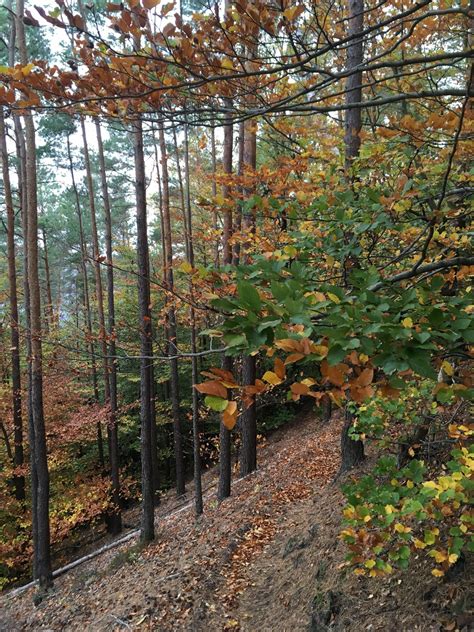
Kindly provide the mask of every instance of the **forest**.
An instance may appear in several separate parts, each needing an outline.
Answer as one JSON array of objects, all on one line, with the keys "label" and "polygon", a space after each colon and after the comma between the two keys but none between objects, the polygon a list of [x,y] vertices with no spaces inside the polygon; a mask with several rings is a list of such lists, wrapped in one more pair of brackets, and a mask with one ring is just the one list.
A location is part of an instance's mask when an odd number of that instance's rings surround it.
[{"label": "forest", "polygon": [[312,630],[472,630],[473,470],[474,251],[472,246],[474,35],[474,0],[123,0],[3,0],[0,10],[0,546],[1,629],[10,630]]}]

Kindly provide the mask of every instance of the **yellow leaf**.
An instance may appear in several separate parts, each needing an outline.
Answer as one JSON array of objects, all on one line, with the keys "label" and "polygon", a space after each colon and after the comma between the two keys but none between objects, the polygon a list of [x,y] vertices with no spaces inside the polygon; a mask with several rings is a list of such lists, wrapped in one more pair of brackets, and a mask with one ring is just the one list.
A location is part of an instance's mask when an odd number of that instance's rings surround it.
[{"label": "yellow leaf", "polygon": [[393,506],[388,504],[388,505],[385,506],[385,510],[387,514],[392,514],[394,510],[394,508]]},{"label": "yellow leaf", "polygon": [[327,356],[328,352],[328,347],[323,345],[319,345],[313,344],[311,346],[311,352],[315,354],[324,358]]},{"label": "yellow leaf", "polygon": [[435,558],[436,563],[441,563],[447,560],[447,556],[445,552],[437,550],[434,550],[430,552],[430,556]]},{"label": "yellow leaf", "polygon": [[185,273],[190,273],[193,269],[193,268],[189,262],[185,261],[181,263],[179,267],[179,270]]},{"label": "yellow leaf", "polygon": [[221,63],[221,66],[224,68],[231,70],[234,68],[233,63],[229,58],[224,58]]},{"label": "yellow leaf", "polygon": [[449,362],[445,360],[442,364],[441,367],[445,374],[449,376],[453,376],[454,372],[454,368],[453,367]]},{"label": "yellow leaf", "polygon": [[376,562],[376,561],[372,559],[365,561],[364,565],[366,568],[371,569],[375,566]]},{"label": "yellow leaf", "polygon": [[273,385],[277,385],[281,384],[282,380],[272,371],[266,371],[264,375],[263,374],[262,379],[268,383]]},{"label": "yellow leaf", "polygon": [[339,297],[332,293],[328,293],[328,296],[331,301],[337,304],[338,304],[341,302],[339,298]]},{"label": "yellow leaf", "polygon": [[413,326],[413,322],[411,318],[409,317],[407,317],[402,320],[402,325],[406,328],[412,328]]},{"label": "yellow leaf", "polygon": [[457,556],[459,555],[454,553],[449,555],[448,560],[449,564],[453,564],[457,561],[459,556]]},{"label": "yellow leaf", "polygon": [[440,577],[444,576],[444,571],[443,571],[439,569],[432,569],[431,574],[436,577]]},{"label": "yellow leaf", "polygon": [[427,545],[422,541],[416,538],[413,541],[414,544],[416,548],[420,549],[424,549]]}]

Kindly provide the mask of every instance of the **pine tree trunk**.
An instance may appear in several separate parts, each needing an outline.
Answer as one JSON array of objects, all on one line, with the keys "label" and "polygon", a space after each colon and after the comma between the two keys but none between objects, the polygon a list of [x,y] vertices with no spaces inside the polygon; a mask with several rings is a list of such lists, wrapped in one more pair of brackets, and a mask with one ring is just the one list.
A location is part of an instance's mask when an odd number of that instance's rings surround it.
[{"label": "pine tree trunk", "polygon": [[109,517],[109,531],[115,534],[121,532],[120,489],[119,458],[118,429],[117,424],[117,369],[115,315],[113,255],[112,238],[112,224],[110,202],[108,187],[103,144],[99,120],[95,119],[96,134],[97,138],[101,187],[105,221],[105,239],[107,263],[107,293],[108,315],[108,349],[110,358],[108,366],[110,414],[109,421],[109,456],[112,486],[112,498],[115,510]]},{"label": "pine tree trunk", "polygon": [[[24,464],[23,443],[23,432],[21,386],[20,349],[17,286],[15,247],[15,216],[11,189],[5,126],[3,108],[0,108],[0,154],[2,165],[2,172],[5,202],[7,213],[7,249],[9,286],[10,320],[11,362],[12,367],[11,372],[12,404],[14,436],[13,465],[16,469]],[[23,475],[15,473],[13,480],[16,498],[22,502],[25,498],[25,480]]]},{"label": "pine tree trunk", "polygon": [[[24,116],[25,126],[26,156],[26,197],[28,270],[31,353],[30,361],[31,367],[31,375],[30,386],[33,426],[34,456],[36,468],[37,486],[33,500],[36,504],[37,518],[37,537],[34,543],[35,566],[40,588],[44,589],[52,585],[52,572],[50,554],[49,493],[49,476],[43,402],[43,377],[42,356],[40,284],[38,266],[38,223],[36,161],[36,145],[34,121],[31,113],[26,113]],[[28,61],[23,19],[24,13],[24,0],[17,0],[16,9],[16,26],[21,64],[26,65]]]},{"label": "pine tree trunk", "polygon": [[169,181],[166,144],[163,124],[160,124],[159,133],[162,173],[162,193],[163,227],[165,246],[165,283],[170,295],[165,298],[168,305],[166,327],[167,331],[168,353],[171,357],[170,361],[171,375],[170,385],[171,389],[171,398],[173,421],[174,445],[176,473],[176,488],[178,496],[183,495],[185,491],[184,464],[180,415],[178,361],[176,357],[177,352],[176,327],[176,316],[171,294],[174,288],[173,269],[173,257],[170,210],[169,189]]},{"label": "pine tree trunk", "polygon": [[133,123],[132,132],[134,151],[137,230],[138,298],[139,304],[140,359],[140,387],[141,455],[142,477],[142,501],[141,538],[143,542],[148,542],[154,539],[154,495],[152,449],[152,422],[151,405],[153,392],[152,385],[152,332],[150,302],[150,282],[146,195],[145,166],[143,146],[143,135],[141,118]]},{"label": "pine tree trunk", "polygon": [[[231,431],[227,429],[221,420],[219,434],[219,470],[218,499],[222,500],[230,496],[231,492]],[[230,242],[233,230],[232,211],[227,205],[230,194],[230,190],[229,186],[224,184],[222,187],[222,195],[225,200],[226,207],[224,211],[223,228],[222,253],[223,265],[229,265],[232,263],[232,248]],[[223,130],[224,135],[222,165],[224,173],[230,176],[233,170],[233,126],[231,118],[229,114],[225,119]],[[232,370],[232,357],[224,356],[222,360],[222,366],[224,370]],[[229,0],[225,0],[225,11],[228,12],[231,8],[232,2]],[[230,108],[232,105],[232,100],[228,97],[225,101],[226,107]]]},{"label": "pine tree trunk", "polygon": [[[192,369],[192,410],[193,444],[194,480],[195,490],[194,494],[195,500],[195,512],[197,516],[203,513],[202,481],[201,472],[200,440],[199,431],[199,401],[198,392],[193,385],[198,383],[198,363],[197,356],[193,355],[191,361]],[[191,203],[190,182],[188,126],[185,124],[184,134],[185,152],[184,150],[185,168],[185,214],[187,218],[188,234],[188,251],[187,255],[188,261],[193,268],[195,264],[194,253]],[[190,311],[191,333],[191,350],[193,354],[197,353],[196,317],[194,308],[191,304]],[[190,284],[190,292],[191,300],[193,300],[193,284],[191,279]]]},{"label": "pine tree trunk", "polygon": [[[88,258],[84,232],[81,205],[79,195],[76,183],[69,136],[67,136],[67,149],[70,172],[79,226],[79,234],[81,253],[81,268],[83,280],[83,300],[88,344],[89,350],[94,400],[97,404],[99,401],[99,396],[95,348],[93,341],[92,318],[90,302],[89,283],[87,271],[87,262]],[[102,429],[100,421],[96,425],[99,462],[103,474],[105,474],[105,461],[103,443]]]},{"label": "pine tree trunk", "polygon": [[[26,158],[26,146],[21,122],[18,116],[14,115],[16,149],[18,166],[18,185],[23,237],[23,277],[24,307],[27,333],[31,331],[30,306],[28,275],[28,255],[27,240],[28,226],[27,203],[27,181]],[[28,381],[27,402],[28,432],[30,471],[31,497],[32,527],[32,539],[35,544],[38,540],[38,513],[37,509],[38,481],[36,466],[35,447],[35,430],[34,426],[31,385],[32,379],[32,364],[28,361],[27,368]],[[31,337],[28,333],[26,337],[26,351],[28,359],[32,357],[31,346]],[[32,573],[34,580],[38,578],[36,565],[37,557],[34,550],[33,557]]]},{"label": "pine tree trunk", "polygon": [[51,279],[49,262],[47,240],[46,232],[44,228],[42,228],[43,247],[44,255],[43,259],[44,259],[46,283],[46,294],[45,317],[45,323],[48,329],[54,328],[54,314],[52,293],[51,284]]}]

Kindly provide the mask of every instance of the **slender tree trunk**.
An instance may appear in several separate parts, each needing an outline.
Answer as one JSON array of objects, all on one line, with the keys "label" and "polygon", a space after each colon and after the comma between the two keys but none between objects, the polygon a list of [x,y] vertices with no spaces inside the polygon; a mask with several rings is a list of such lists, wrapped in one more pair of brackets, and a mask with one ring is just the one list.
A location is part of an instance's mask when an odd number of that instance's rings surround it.
[{"label": "slender tree trunk", "polygon": [[[231,431],[227,429],[221,420],[219,434],[219,472],[218,499],[222,500],[231,495]],[[224,127],[223,164],[223,172],[229,175],[232,173],[233,165],[233,125],[229,119]],[[232,232],[232,216],[226,208],[224,216],[223,245],[223,261],[224,265],[230,265],[232,262],[232,252],[230,244],[230,240]],[[231,372],[233,364],[231,356],[224,356],[222,360],[222,368]],[[225,199],[229,197],[229,187],[225,184],[222,188],[222,195]]]},{"label": "slender tree trunk", "polygon": [[[211,128],[211,153],[212,175],[212,194],[214,198],[217,194],[216,176],[217,172],[216,145],[215,130],[214,123]],[[219,246],[219,240],[217,239],[218,229],[218,217],[216,207],[213,212],[213,229],[216,236],[214,256],[214,264],[217,269],[220,265]]]},{"label": "slender tree trunk", "polygon": [[[36,494],[37,518],[37,538],[34,544],[35,565],[40,587],[44,589],[52,585],[52,572],[50,554],[49,493],[49,477],[43,403],[43,387],[40,286],[38,267],[38,220],[36,166],[36,145],[34,121],[31,113],[24,114],[26,149],[26,176],[27,180],[26,197],[28,265],[28,280],[30,300],[31,374],[30,388],[34,434],[34,456],[36,465],[37,485]],[[17,0],[16,9],[16,27],[21,64],[27,65],[28,59],[23,19],[24,15],[24,0]]]},{"label": "slender tree trunk", "polygon": [[[31,337],[30,298],[28,276],[28,257],[27,236],[28,230],[26,148],[22,125],[19,116],[13,115],[18,166],[18,187],[21,212],[23,240],[23,272],[24,305],[26,324],[26,346],[27,358],[32,358],[31,343]],[[34,545],[39,540],[38,529],[38,507],[37,503],[38,491],[38,481],[35,452],[35,429],[34,425],[31,384],[32,380],[32,365],[29,361],[27,365],[28,379],[27,404],[28,430],[31,492],[32,530],[32,538]],[[37,565],[37,556],[34,550],[32,572],[34,580],[38,578]]]},{"label": "slender tree trunk", "polygon": [[43,249],[44,253],[44,259],[46,282],[46,301],[47,303],[45,307],[45,321],[49,329],[54,328],[54,314],[52,293],[51,284],[51,279],[49,262],[47,240],[46,232],[44,228],[42,228]]},{"label": "slender tree trunk", "polygon": [[[195,512],[197,516],[203,513],[202,481],[201,472],[200,442],[199,429],[199,404],[198,393],[196,389],[192,387],[192,409],[193,443],[194,477],[195,493]],[[185,160],[186,202],[186,211],[188,230],[188,250],[187,257],[190,264],[193,268],[195,264],[192,225],[191,196],[190,189],[189,146],[188,131],[188,127],[186,123],[184,130],[185,151],[184,156]],[[193,354],[197,354],[196,318],[194,306],[190,306],[191,335],[191,350]],[[191,360],[192,366],[192,384],[198,384],[198,365],[197,356],[193,355]],[[190,280],[190,294],[192,300],[193,298],[193,284]]]},{"label": "slender tree trunk", "polygon": [[[12,366],[11,375],[12,399],[14,438],[13,467],[20,468],[24,464],[23,443],[23,432],[21,386],[20,351],[17,287],[15,245],[15,215],[11,188],[5,125],[3,108],[0,108],[0,150],[5,202],[7,213],[7,249],[9,286],[10,320],[11,362]],[[25,498],[25,480],[23,475],[15,473],[13,479],[16,498],[22,502]]]},{"label": "slender tree trunk", "polygon": [[[165,301],[169,303],[167,313],[167,329],[168,351],[170,356],[171,378],[171,398],[173,419],[174,441],[176,472],[176,487],[178,496],[185,494],[184,464],[179,403],[179,386],[178,363],[176,356],[177,352],[176,329],[176,316],[171,295],[166,297]],[[170,211],[169,188],[169,182],[166,144],[163,124],[160,124],[159,131],[160,148],[162,169],[162,195],[163,223],[166,259],[165,272],[166,286],[170,294],[174,290],[172,241]]]},{"label": "slender tree trunk", "polygon": [[[360,148],[361,114],[361,108],[346,109],[345,122],[345,165],[347,177],[352,178],[351,171],[354,159],[358,156]],[[353,415],[346,406],[345,421],[341,437],[341,472],[349,469],[356,465],[364,459],[364,444],[361,440],[353,441],[348,434],[353,422]],[[348,36],[354,36],[362,31],[363,23],[364,0],[349,0]],[[362,99],[362,72],[354,72],[346,81],[346,104],[360,103]],[[348,48],[347,59],[347,67],[349,71],[363,63],[363,43],[362,38],[354,38]]]},{"label": "slender tree trunk", "polygon": [[190,230],[188,224],[188,220],[186,212],[185,193],[181,168],[180,159],[179,149],[176,132],[176,128],[173,128],[173,137],[175,149],[175,153],[177,174],[178,184],[180,192],[182,215],[184,231],[185,243],[185,252],[189,254],[189,248]]},{"label": "slender tree trunk", "polygon": [[[241,476],[249,474],[257,468],[256,439],[257,432],[256,423],[256,408],[255,401],[242,412],[240,421],[242,437],[241,459],[240,466]],[[256,169],[256,121],[250,120],[245,123],[244,130],[243,155],[243,164],[251,174]],[[247,355],[242,359],[242,381],[243,385],[251,385],[255,383],[256,375],[256,356]],[[253,233],[255,230],[256,219],[253,211],[249,211],[243,218],[244,224],[243,228],[249,233]],[[253,192],[247,189],[244,194],[248,197]]]},{"label": "slender tree trunk", "polygon": [[141,406],[140,410],[141,428],[142,495],[141,538],[143,542],[148,542],[154,539],[154,496],[152,450],[152,424],[151,403],[153,394],[152,383],[152,333],[150,303],[149,261],[149,251],[148,244],[145,169],[143,145],[143,135],[141,119],[137,119],[133,124],[132,132],[134,149],[136,203],[137,231],[138,292],[139,306],[140,352],[140,384]]},{"label": "slender tree trunk", "polygon": [[[360,108],[347,109],[345,116],[345,134],[344,138],[345,148],[345,162],[346,170],[350,170],[353,160],[358,156],[361,142],[360,138],[360,134],[362,126]],[[349,0],[349,9],[348,36],[352,37],[363,31],[364,7],[364,0]],[[352,73],[348,78],[346,84],[346,104],[349,105],[356,103],[360,103],[362,99],[362,71]],[[350,70],[362,64],[363,60],[363,39],[362,37],[353,39],[348,48],[347,55],[347,69]]]},{"label": "slender tree trunk", "polygon": [[113,256],[112,239],[112,224],[110,202],[107,180],[104,151],[100,125],[99,120],[95,119],[96,132],[98,147],[99,165],[105,222],[105,237],[107,264],[108,340],[108,348],[110,359],[108,363],[109,395],[110,414],[109,421],[109,456],[112,486],[112,498],[115,509],[109,517],[109,530],[115,534],[121,532],[120,489],[119,458],[119,450],[117,420],[117,372],[116,343],[115,313]]},{"label": "slender tree trunk", "polygon": [[[87,262],[88,258],[84,232],[82,215],[81,204],[75,178],[69,135],[67,138],[67,149],[70,173],[74,195],[79,226],[79,234],[81,253],[81,268],[83,280],[83,286],[84,306],[89,353],[91,360],[91,370],[94,398],[95,403],[99,403],[99,396],[95,348],[93,341],[92,316],[90,302],[89,283],[87,271]],[[102,430],[100,420],[96,425],[99,461],[102,472],[105,473],[105,463]]]},{"label": "slender tree trunk", "polygon": [[[245,126],[244,122],[239,123],[238,150],[238,160],[237,175],[242,177],[243,171]],[[242,210],[241,206],[238,206],[235,219],[234,233],[240,233],[242,229]],[[232,261],[233,265],[238,265],[240,261],[240,243],[235,243],[233,250],[233,256]]]}]

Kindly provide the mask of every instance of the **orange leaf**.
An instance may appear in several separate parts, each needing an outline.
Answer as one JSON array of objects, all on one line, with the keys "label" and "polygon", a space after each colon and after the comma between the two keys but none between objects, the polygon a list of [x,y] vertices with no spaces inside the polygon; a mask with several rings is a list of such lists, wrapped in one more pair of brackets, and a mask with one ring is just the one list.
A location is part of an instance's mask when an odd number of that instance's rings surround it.
[{"label": "orange leaf", "polygon": [[304,395],[308,394],[309,390],[310,390],[308,385],[300,383],[295,383],[290,386],[290,388],[293,394],[300,395]]},{"label": "orange leaf", "polygon": [[306,356],[302,353],[292,353],[287,357],[285,361],[285,365],[292,364],[290,363],[296,362],[301,359],[305,357]]},{"label": "orange leaf", "polygon": [[342,386],[344,382],[344,375],[348,372],[349,368],[346,364],[342,363],[338,364],[334,366],[330,366],[325,359],[321,364],[321,370],[323,377],[326,377],[329,381],[337,386]]},{"label": "orange leaf", "polygon": [[356,381],[357,381],[357,385],[361,387],[365,387],[372,383],[373,378],[374,374],[374,370],[371,368],[365,368],[358,377]]},{"label": "orange leaf", "polygon": [[372,396],[374,392],[371,386],[360,387],[356,384],[352,383],[350,389],[351,399],[357,403],[360,403]]},{"label": "orange leaf", "polygon": [[220,382],[216,381],[209,381],[199,384],[195,385],[196,390],[202,393],[213,396],[220,397],[226,399],[227,397],[227,390]]},{"label": "orange leaf", "polygon": [[276,341],[275,344],[276,347],[284,350],[289,352],[292,351],[302,351],[302,346],[300,341],[292,339],[282,339]]},{"label": "orange leaf", "polygon": [[148,9],[152,9],[153,8],[159,4],[161,0],[142,0],[142,5],[143,3],[144,8]]},{"label": "orange leaf", "polygon": [[282,380],[285,379],[286,372],[284,363],[283,362],[280,358],[276,358],[274,364],[274,371],[277,376]]},{"label": "orange leaf", "polygon": [[237,421],[238,416],[237,403],[236,401],[229,401],[228,405],[226,409],[222,415],[222,421],[225,427],[229,430],[233,429]]}]

